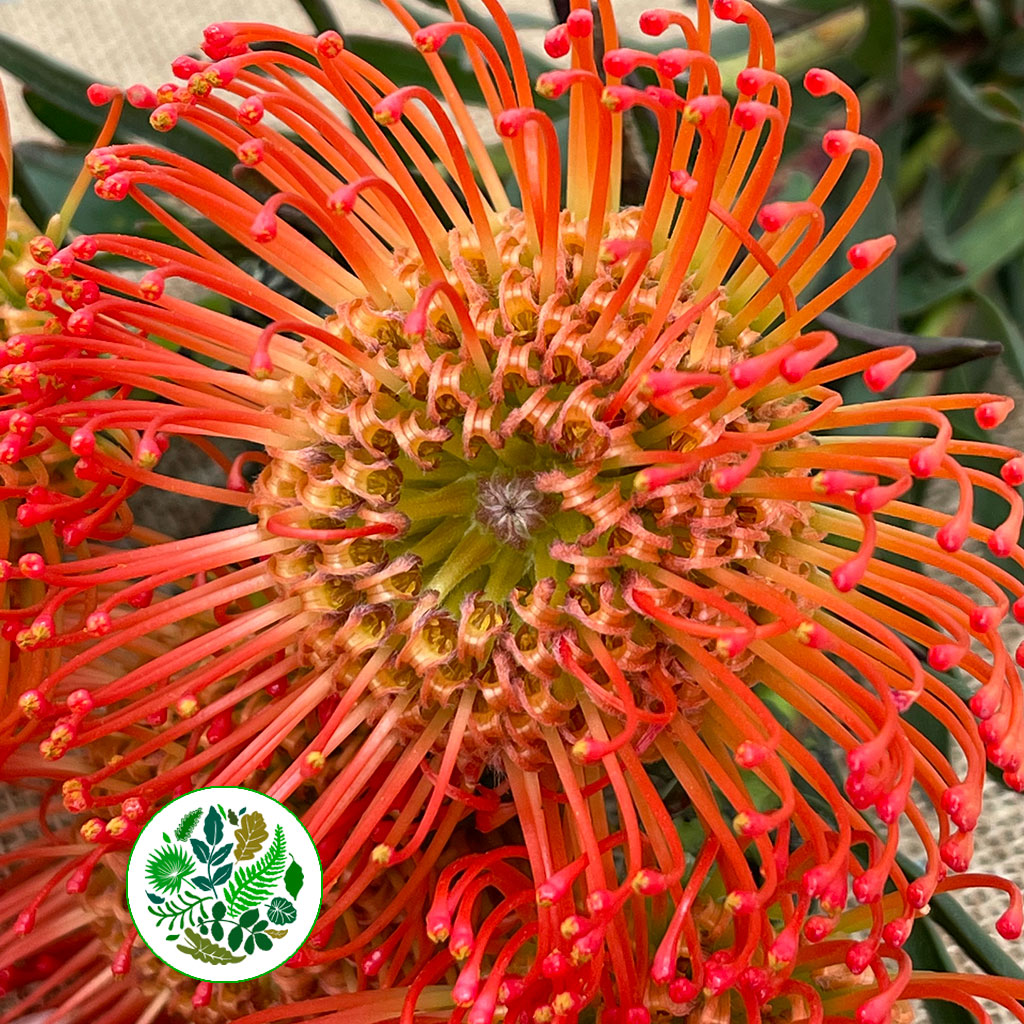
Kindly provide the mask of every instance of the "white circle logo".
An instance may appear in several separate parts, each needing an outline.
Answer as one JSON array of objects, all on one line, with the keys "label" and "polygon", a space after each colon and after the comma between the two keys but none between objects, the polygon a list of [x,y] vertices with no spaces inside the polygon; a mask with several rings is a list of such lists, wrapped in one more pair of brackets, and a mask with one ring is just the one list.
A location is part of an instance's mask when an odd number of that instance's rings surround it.
[{"label": "white circle logo", "polygon": [[133,846],[127,870],[127,904],[141,939],[161,961],[183,974],[206,982],[238,982],[260,977],[285,963],[304,944],[319,914],[322,892],[322,868],[314,843],[302,823],[275,799],[242,787],[210,787],[181,797],[164,807],[146,824]]}]

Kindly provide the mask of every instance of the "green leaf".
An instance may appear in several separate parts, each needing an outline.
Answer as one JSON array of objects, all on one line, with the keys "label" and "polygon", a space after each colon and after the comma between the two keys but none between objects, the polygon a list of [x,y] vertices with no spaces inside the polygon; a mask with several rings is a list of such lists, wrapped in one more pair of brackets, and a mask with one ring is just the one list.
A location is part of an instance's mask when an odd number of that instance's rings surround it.
[{"label": "green leaf", "polygon": [[260,850],[269,836],[263,816],[255,811],[242,816],[240,826],[234,833],[237,843],[234,854],[235,860],[240,862],[252,860]]},{"label": "green leaf", "polygon": [[185,879],[196,867],[195,861],[180,847],[169,845],[153,852],[146,864],[146,879],[149,885],[159,892],[174,894],[178,893]]},{"label": "green leaf", "polygon": [[873,77],[894,80],[898,77],[900,60],[899,52],[900,34],[899,12],[896,3],[891,0],[865,0],[864,6],[867,14],[865,31],[851,58],[858,67]]},{"label": "green leaf", "polygon": [[210,928],[211,937],[217,941],[222,941],[224,934],[224,930],[222,922],[218,920],[211,923]]},{"label": "green leaf", "polygon": [[228,939],[228,944],[232,951],[237,950],[241,944],[244,934],[242,928],[239,926],[235,926],[229,934]]},{"label": "green leaf", "polygon": [[280,897],[275,897],[268,906],[266,913],[270,921],[277,925],[289,924],[295,921],[297,916],[296,909],[292,903]]},{"label": "green leaf", "polygon": [[273,938],[277,939],[286,937],[288,933],[288,929],[273,929],[267,928],[265,934]]},{"label": "green leaf", "polygon": [[229,842],[220,847],[213,855],[210,860],[211,866],[215,866],[223,862],[227,858],[231,851],[233,843]]},{"label": "green leaf", "polygon": [[1006,154],[1019,152],[1024,146],[1024,121],[1019,107],[1007,93],[994,87],[976,87],[951,64],[946,64],[944,71],[946,79],[949,119],[966,144],[989,154]]},{"label": "green leaf", "polygon": [[210,806],[204,824],[204,832],[211,849],[220,843],[223,837],[223,818],[214,807]]},{"label": "green leaf", "polygon": [[255,936],[251,935],[246,938],[244,945],[244,950],[246,954],[253,954],[255,946]]},{"label": "green leaf", "polygon": [[341,27],[334,15],[329,3],[324,0],[297,0],[298,4],[306,13],[314,30],[318,34],[328,30],[333,30],[341,32]]},{"label": "green leaf", "polygon": [[219,868],[212,876],[212,881],[215,886],[220,885],[227,881],[234,869],[234,864],[228,863]]},{"label": "green leaf", "polygon": [[188,813],[182,820],[175,831],[176,838],[182,841],[188,840],[202,816],[202,808],[197,808]]},{"label": "green leaf", "polygon": [[239,920],[239,924],[244,928],[250,928],[255,923],[259,916],[259,912],[258,909],[251,909],[242,914]]},{"label": "green leaf", "polygon": [[266,951],[270,950],[272,947],[272,941],[268,935],[264,933],[260,933],[253,936],[255,943],[261,950]]},{"label": "green leaf", "polygon": [[199,839],[193,838],[190,841],[196,857],[200,862],[205,864],[210,862],[211,852],[208,845]]},{"label": "green leaf", "polygon": [[265,854],[258,860],[249,865],[239,868],[225,891],[225,901],[228,907],[229,916],[235,917],[242,911],[257,907],[268,900],[284,873],[286,853],[284,832],[282,826],[276,826],[273,842]]},{"label": "green leaf", "polygon": [[217,945],[211,940],[203,937],[191,929],[185,928],[185,934],[192,944],[191,947],[180,945],[175,947],[180,951],[202,962],[210,964],[218,964],[237,963],[243,961],[244,957],[234,956],[232,952]]},{"label": "green leaf", "polygon": [[219,920],[224,918],[226,914],[226,905],[221,901],[217,901],[212,907],[211,912],[214,919]]},{"label": "green leaf", "polygon": [[284,883],[286,890],[293,900],[296,899],[303,885],[304,877],[302,869],[298,862],[293,859],[284,877]]}]

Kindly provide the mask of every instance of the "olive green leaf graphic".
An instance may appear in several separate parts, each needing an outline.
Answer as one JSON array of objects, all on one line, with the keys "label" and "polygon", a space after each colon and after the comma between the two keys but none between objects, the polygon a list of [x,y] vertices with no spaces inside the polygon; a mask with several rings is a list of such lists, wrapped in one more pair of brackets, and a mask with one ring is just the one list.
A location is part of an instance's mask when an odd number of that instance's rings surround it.
[{"label": "olive green leaf graphic", "polygon": [[288,933],[288,929],[273,929],[267,928],[265,934],[273,938],[278,939],[286,937]]},{"label": "olive green leaf graphic", "polygon": [[224,900],[227,905],[228,917],[237,917],[240,911],[246,911],[257,907],[268,900],[284,872],[286,855],[284,829],[279,824],[275,829],[274,839],[269,849],[260,859],[249,865],[239,868],[224,892]]},{"label": "olive green leaf graphic", "polygon": [[234,832],[237,843],[234,853],[235,860],[239,862],[252,860],[260,850],[269,836],[263,816],[255,811],[242,816],[240,827]]},{"label": "olive green leaf graphic", "polygon": [[267,909],[266,914],[268,919],[275,924],[289,924],[295,921],[297,914],[296,910],[293,904],[281,897],[275,897],[270,903]]},{"label": "olive green leaf graphic", "polygon": [[196,864],[192,857],[177,847],[169,846],[152,852],[146,867],[146,876],[150,885],[158,891],[166,893],[177,893],[186,877],[195,869]]},{"label": "olive green leaf graphic", "polygon": [[188,813],[182,820],[175,831],[175,836],[178,840],[183,841],[187,840],[191,835],[202,816],[202,808],[197,808]]},{"label": "olive green leaf graphic", "polygon": [[241,963],[246,958],[242,956],[235,956],[232,952],[217,945],[212,941],[203,937],[190,928],[185,928],[185,934],[193,946],[178,945],[176,948],[181,952],[205,963],[214,964]]},{"label": "olive green leaf graphic", "polygon": [[298,894],[302,887],[304,879],[302,868],[293,857],[292,862],[287,871],[284,878],[284,883],[286,890],[293,900],[296,899]]}]

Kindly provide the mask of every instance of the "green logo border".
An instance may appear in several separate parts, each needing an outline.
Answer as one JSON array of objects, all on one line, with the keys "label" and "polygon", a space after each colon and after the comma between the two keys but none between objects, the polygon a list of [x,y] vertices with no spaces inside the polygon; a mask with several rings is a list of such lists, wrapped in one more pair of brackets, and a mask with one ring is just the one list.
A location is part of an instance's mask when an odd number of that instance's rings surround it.
[{"label": "green logo border", "polygon": [[203,983],[231,985],[257,980],[279,969],[304,946],[315,929],[323,904],[323,866],[318,849],[309,832],[298,816],[280,801],[261,791],[242,786],[211,786],[198,789],[174,798],[155,813],[159,814],[180,800],[202,793],[226,790],[235,793],[255,794],[273,802],[283,811],[294,819],[297,825],[305,832],[313,847],[320,879],[317,889],[319,896],[317,911],[309,930],[295,949],[279,963],[256,975],[231,981],[219,980],[212,981],[190,974],[167,962],[149,945],[137,921],[132,907],[128,884],[128,876],[131,866],[131,861],[142,835],[152,822],[153,818],[145,825],[136,838],[129,853],[125,877],[125,902],[137,934],[145,947],[155,958],[170,969],[181,975]]}]

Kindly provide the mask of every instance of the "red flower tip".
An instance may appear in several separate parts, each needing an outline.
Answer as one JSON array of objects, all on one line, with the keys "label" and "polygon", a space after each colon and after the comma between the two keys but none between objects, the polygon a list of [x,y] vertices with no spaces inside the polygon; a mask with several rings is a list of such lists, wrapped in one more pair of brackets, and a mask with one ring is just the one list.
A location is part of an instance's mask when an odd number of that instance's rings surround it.
[{"label": "red flower tip", "polygon": [[812,942],[817,942],[821,941],[833,932],[837,924],[837,919],[816,915],[807,919],[804,926],[804,933],[808,940]]},{"label": "red flower tip", "polygon": [[823,340],[813,347],[792,353],[782,360],[780,371],[784,379],[791,383],[797,383],[812,370],[838,346],[838,339],[829,332],[823,332]]},{"label": "red flower tip", "polygon": [[913,925],[912,920],[905,918],[899,918],[887,923],[883,928],[882,934],[885,942],[893,947],[900,948],[904,945],[911,933]]},{"label": "red flower tip", "polygon": [[927,478],[932,476],[940,469],[945,453],[945,445],[933,443],[916,451],[909,460],[909,467],[913,475],[918,478]]},{"label": "red flower tip", "polygon": [[989,549],[995,557],[1005,558],[1011,554],[1018,541],[1018,531],[1011,522],[1005,522],[991,532],[987,542]]},{"label": "red flower tip", "polygon": [[961,663],[967,652],[965,647],[955,644],[939,644],[928,649],[927,659],[929,666],[938,671],[945,672]]},{"label": "red flower tip", "polygon": [[446,942],[450,936],[451,924],[451,918],[445,906],[439,909],[432,907],[426,916],[425,923],[427,937],[436,944]]},{"label": "red flower tip", "polygon": [[742,24],[747,22],[750,5],[744,0],[714,0],[713,9],[715,15],[720,19]]},{"label": "red flower tip", "polygon": [[262,100],[257,96],[249,96],[239,104],[236,114],[237,120],[243,125],[253,126],[259,123],[262,119],[264,115],[264,106]]},{"label": "red flower tip", "polygon": [[713,996],[724,992],[735,985],[739,976],[739,971],[735,965],[721,962],[711,963],[710,960],[706,967],[704,981],[704,992]]},{"label": "red flower tip", "polygon": [[200,61],[188,54],[184,54],[174,59],[171,64],[172,73],[179,79],[186,81],[196,74],[208,67],[208,63]]},{"label": "red flower tip", "polygon": [[765,834],[770,828],[772,824],[771,818],[754,810],[750,810],[738,813],[733,820],[733,827],[737,834],[747,837],[756,837]]},{"label": "red flower tip", "polygon": [[1002,479],[1011,487],[1017,487],[1024,483],[1024,457],[1017,456],[1004,463],[1000,471]]},{"label": "red flower tip", "polygon": [[31,720],[39,720],[47,716],[51,710],[50,701],[38,690],[32,689],[26,691],[19,696],[18,701],[19,709],[24,716]]},{"label": "red flower tip", "polygon": [[567,55],[572,47],[568,31],[564,24],[560,24],[548,31],[545,36],[543,46],[547,55],[553,59],[559,59]]},{"label": "red flower tip", "polygon": [[143,297],[148,301],[155,302],[161,298],[165,289],[164,275],[158,271],[154,270],[146,273],[139,279],[139,289]]},{"label": "red flower tip", "polygon": [[696,999],[700,991],[696,985],[690,980],[685,978],[677,978],[670,983],[668,987],[669,996],[673,1003],[682,1004],[690,1003]]},{"label": "red flower tip", "polygon": [[1001,400],[984,403],[975,409],[975,419],[979,427],[986,430],[994,429],[1002,424],[1014,407],[1013,399],[1006,398]]},{"label": "red flower tip", "polygon": [[642,12],[639,17],[639,27],[644,34],[651,36],[657,36],[663,34],[667,29],[671,20],[670,12],[664,9],[649,9]]},{"label": "red flower tip", "polygon": [[778,934],[768,951],[768,963],[775,970],[783,969],[792,964],[796,957],[799,944],[799,935],[795,929],[786,928]]},{"label": "red flower tip", "polygon": [[866,386],[872,391],[877,393],[885,390],[894,384],[902,372],[914,362],[916,356],[913,350],[909,348],[902,348],[893,355],[874,363],[865,370],[863,376]]},{"label": "red flower tip", "polygon": [[454,29],[453,25],[435,24],[417,30],[412,37],[414,45],[422,53],[428,54],[436,52],[445,42]]},{"label": "red flower tip", "polygon": [[204,42],[216,47],[224,47],[231,46],[234,42],[238,32],[238,25],[232,22],[221,22],[208,25],[203,31]]},{"label": "red flower tip", "polygon": [[675,170],[670,173],[669,180],[671,190],[676,194],[684,198],[691,198],[696,192],[699,186],[698,182],[686,170]]},{"label": "red flower tip", "polygon": [[377,947],[360,960],[359,967],[364,975],[371,978],[376,976],[385,963],[387,950],[382,947]]},{"label": "red flower tip", "polygon": [[771,83],[771,72],[759,67],[748,67],[738,74],[736,80],[737,89],[742,95],[753,96]]},{"label": "red flower tip", "polygon": [[83,261],[89,261],[93,259],[98,251],[98,244],[95,238],[89,235],[81,235],[71,243],[70,248],[76,258]]},{"label": "red flower tip", "polygon": [[41,577],[45,571],[46,564],[41,554],[35,553],[28,553],[20,557],[18,561],[18,568],[22,576],[26,578],[33,579]]},{"label": "red flower tip", "polygon": [[53,240],[46,236],[36,236],[29,241],[28,246],[28,250],[34,261],[39,264],[45,266],[53,257],[57,251],[57,247]]},{"label": "red flower tip", "polygon": [[103,106],[111,103],[120,93],[119,89],[99,83],[92,83],[86,90],[87,98],[91,105],[96,106]]},{"label": "red flower tip", "polygon": [[79,688],[71,692],[66,699],[66,705],[68,709],[73,715],[81,717],[93,710],[94,706],[94,701],[89,691],[83,688]]},{"label": "red flower tip", "polygon": [[[737,629],[718,638],[716,642],[716,653],[720,658],[727,659],[735,658],[745,650],[753,638],[749,630]],[[722,493],[726,493],[733,488],[728,485],[728,478],[718,476],[727,472],[723,470],[713,474],[712,481],[713,486]]]},{"label": "red flower tip", "polygon": [[239,161],[248,166],[255,166],[263,161],[265,154],[265,143],[263,139],[251,138],[239,145],[235,152]]},{"label": "red flower tip", "polygon": [[840,81],[834,73],[825,69],[817,68],[811,68],[806,73],[804,79],[804,86],[807,92],[813,96],[820,97],[833,93],[837,90]]},{"label": "red flower tip", "polygon": [[582,39],[589,37],[593,31],[593,17],[589,10],[578,9],[571,12],[567,18],[565,23],[568,34],[574,38]]},{"label": "red flower tip", "polygon": [[631,109],[639,100],[643,93],[639,90],[619,85],[609,85],[604,88],[601,98],[601,102],[605,107],[614,112],[621,112]]},{"label": "red flower tip", "polygon": [[739,916],[746,916],[759,910],[761,906],[759,895],[756,891],[734,890],[729,893],[724,902],[726,909]]},{"label": "red flower tip", "polygon": [[[623,78],[649,59],[649,55],[644,52],[629,48],[618,48],[605,52],[602,62],[604,69],[608,74],[619,78]],[[659,69],[661,65],[660,58],[658,63]]]},{"label": "red flower tip", "polygon": [[659,895],[667,891],[671,879],[663,873],[650,869],[642,869],[636,873],[631,881],[631,886],[634,892],[644,896],[650,896]]},{"label": "red flower tip", "polygon": [[852,131],[841,129],[837,129],[826,132],[822,140],[822,147],[825,153],[833,159],[851,154],[855,149],[864,147],[867,142],[864,136]]},{"label": "red flower tip", "polygon": [[968,536],[968,529],[966,524],[953,519],[938,530],[935,535],[936,541],[943,550],[951,553],[961,549]]},{"label": "red flower tip", "polygon": [[996,921],[996,929],[1001,937],[1008,940],[1015,940],[1019,938],[1024,930],[1024,915],[1021,907],[1019,905],[1008,908]]},{"label": "red flower tip", "polygon": [[142,437],[136,449],[134,459],[136,464],[144,469],[151,470],[157,465],[165,448],[159,444],[155,438]]},{"label": "red flower tip", "polygon": [[200,1009],[209,1005],[212,997],[213,986],[210,982],[204,981],[199,983],[196,987],[192,997],[192,1004],[194,1008]]},{"label": "red flower tip", "polygon": [[983,634],[996,627],[1003,618],[1003,614],[997,606],[976,606],[971,609],[969,620],[971,630],[978,634]]},{"label": "red flower tip", "polygon": [[969,868],[973,853],[973,833],[958,831],[951,836],[947,841],[940,846],[940,856],[943,863],[952,870],[956,872],[964,872]]},{"label": "red flower tip", "polygon": [[862,559],[854,558],[836,567],[830,574],[833,583],[837,590],[844,593],[848,592],[856,587],[866,571],[866,565]]},{"label": "red flower tip", "polygon": [[256,243],[267,244],[277,237],[277,217],[272,210],[263,208],[250,224],[250,235]]},{"label": "red flower tip", "polygon": [[317,36],[316,43],[316,47],[318,56],[326,59],[333,59],[340,55],[345,49],[344,41],[340,34],[333,30],[327,30]]},{"label": "red flower tip", "polygon": [[855,269],[872,269],[889,256],[896,246],[896,238],[892,235],[887,235],[875,239],[867,240],[851,247],[847,254],[848,263]]},{"label": "red flower tip", "polygon": [[106,822],[102,819],[94,817],[90,819],[81,826],[79,830],[80,834],[85,841],[91,843],[97,843],[105,838],[106,828]]},{"label": "red flower tip", "polygon": [[179,115],[177,105],[172,103],[164,103],[154,109],[148,121],[155,130],[162,132],[167,132],[173,129],[178,122]]},{"label": "red flower tip", "polygon": [[859,975],[866,969],[877,954],[877,943],[870,939],[866,939],[856,943],[847,950],[845,960],[847,968],[855,975]]},{"label": "red flower tip", "polygon": [[101,636],[109,633],[112,628],[112,619],[107,611],[98,610],[89,614],[86,619],[85,625],[85,629],[87,633],[93,636]]},{"label": "red flower tip", "polygon": [[761,126],[775,108],[768,104],[755,101],[743,101],[736,104],[733,114],[733,122],[744,131],[749,131]]},{"label": "red flower tip", "polygon": [[974,788],[961,783],[946,789],[942,795],[941,804],[943,808],[957,827],[964,832],[973,831],[977,825],[981,810],[981,803],[980,796]]},{"label": "red flower tip", "polygon": [[148,813],[149,806],[146,800],[141,797],[133,796],[124,800],[121,806],[121,813],[123,817],[132,822],[140,820]]},{"label": "red flower tip", "polygon": [[312,778],[320,773],[326,765],[326,759],[323,753],[319,751],[312,751],[307,753],[300,763],[300,775],[304,778]]},{"label": "red flower tip", "polygon": [[562,951],[555,950],[545,956],[541,964],[541,972],[545,978],[549,980],[564,976],[571,970],[571,962],[568,957]]}]

